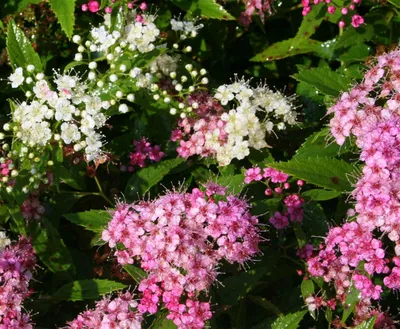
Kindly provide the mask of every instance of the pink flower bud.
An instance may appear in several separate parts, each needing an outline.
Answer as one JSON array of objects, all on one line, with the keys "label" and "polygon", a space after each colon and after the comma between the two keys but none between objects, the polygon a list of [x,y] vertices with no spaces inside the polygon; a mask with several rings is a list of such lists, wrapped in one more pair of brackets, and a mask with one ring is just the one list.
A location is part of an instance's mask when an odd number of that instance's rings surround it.
[{"label": "pink flower bud", "polygon": [[273,193],[273,191],[269,188],[268,187],[265,191],[265,195],[267,196],[271,196]]},{"label": "pink flower bud", "polygon": [[129,2],[127,5],[127,6],[129,9],[133,9],[133,5],[134,6],[132,2]]},{"label": "pink flower bud", "polygon": [[349,7],[350,10],[354,10],[355,9],[355,5],[353,4],[352,3]]},{"label": "pink flower bud", "polygon": [[336,10],[336,7],[334,6],[329,6],[327,11],[329,12],[327,13],[334,14]]},{"label": "pink flower bud", "polygon": [[107,7],[106,6],[105,11],[107,14],[111,14],[112,12],[112,8],[111,7]]},{"label": "pink flower bud", "polygon": [[346,15],[348,13],[348,9],[345,7],[344,6],[341,10],[342,15]]},{"label": "pink flower bud", "polygon": [[284,189],[286,189],[286,190],[290,188],[290,184],[289,183],[285,183],[284,185]]},{"label": "pink flower bud", "polygon": [[277,187],[273,190],[278,194],[282,193],[282,188],[278,187]]},{"label": "pink flower bud", "polygon": [[143,16],[138,14],[136,17],[136,22],[141,22],[139,23],[143,22],[144,18],[143,20]]},{"label": "pink flower bud", "polygon": [[344,28],[345,27],[345,23],[343,20],[338,23],[339,28]]},{"label": "pink flower bud", "polygon": [[297,183],[298,187],[299,185],[300,187],[304,185],[304,181],[302,180],[298,180]]},{"label": "pink flower bud", "polygon": [[356,28],[360,26],[360,25],[364,23],[364,18],[359,15],[354,15],[352,18],[352,23],[351,23],[354,28]]},{"label": "pink flower bud", "polygon": [[81,9],[81,10],[85,12],[88,11],[88,5],[87,4],[82,4]]},{"label": "pink flower bud", "polygon": [[142,2],[139,7],[142,11],[146,11],[148,7],[146,2]]},{"label": "pink flower bud", "polygon": [[100,5],[98,1],[89,1],[88,5],[89,11],[93,13],[97,12],[100,8]]},{"label": "pink flower bud", "polygon": [[304,7],[302,13],[303,16],[305,16],[311,11],[311,7]]}]

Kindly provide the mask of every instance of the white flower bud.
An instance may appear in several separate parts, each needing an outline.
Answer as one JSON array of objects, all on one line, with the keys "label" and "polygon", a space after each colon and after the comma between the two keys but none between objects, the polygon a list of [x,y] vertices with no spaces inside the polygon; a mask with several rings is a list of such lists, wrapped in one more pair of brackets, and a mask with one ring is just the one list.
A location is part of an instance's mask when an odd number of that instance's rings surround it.
[{"label": "white flower bud", "polygon": [[181,113],[180,116],[183,120],[184,119],[186,118],[186,113]]},{"label": "white flower bud", "polygon": [[171,99],[169,97],[165,97],[164,100],[165,103],[170,103]]},{"label": "white flower bud", "polygon": [[92,45],[91,41],[87,40],[86,42],[85,40],[85,45],[86,47],[90,47],[91,43]]},{"label": "white flower bud", "polygon": [[90,71],[88,75],[88,79],[91,80],[95,80],[96,78],[96,73],[94,71]]},{"label": "white flower bud", "polygon": [[202,75],[205,75],[207,73],[206,69],[202,68],[200,71],[201,76]]},{"label": "white flower bud", "polygon": [[129,109],[127,105],[125,104],[120,104],[118,109],[120,113],[127,113]]},{"label": "white flower bud", "polygon": [[106,59],[107,57],[107,60],[111,61],[111,60],[115,59],[114,58],[113,54],[109,53],[111,54],[107,54]]},{"label": "white flower bud", "polygon": [[62,137],[58,134],[54,134],[54,139],[55,141],[59,141],[61,138]]},{"label": "white flower bud", "polygon": [[122,64],[122,66],[121,64],[119,68],[121,72],[125,72],[127,69],[126,65]]},{"label": "white flower bud", "polygon": [[179,106],[178,104],[179,109],[183,109],[185,106],[185,104],[183,103],[179,103]]},{"label": "white flower bud", "polygon": [[109,79],[111,82],[115,82],[119,79],[118,78],[116,74],[111,74],[113,75],[110,75]]},{"label": "white flower bud", "polygon": [[27,65],[27,71],[29,72],[33,72],[35,70],[35,66],[31,64]]},{"label": "white flower bud", "polygon": [[135,95],[133,94],[128,94],[127,97],[128,101],[133,102],[135,99]]},{"label": "white flower bud", "polygon": [[85,51],[85,47],[83,47],[82,45],[78,47],[77,51],[80,53],[81,53]]},{"label": "white flower bud", "polygon": [[77,61],[82,61],[83,57],[81,53],[76,53],[78,54],[75,54],[74,60]]},{"label": "white flower bud", "polygon": [[174,43],[173,46],[174,49],[178,49],[179,47],[180,46],[176,43]]},{"label": "white flower bud", "polygon": [[112,106],[116,104],[116,102],[113,98],[111,101],[110,99],[110,103]]},{"label": "white flower bud", "polygon": [[43,73],[39,73],[36,75],[36,79],[39,80],[45,79],[44,78],[44,74]]},{"label": "white flower bud", "polygon": [[73,147],[73,148],[75,152],[79,152],[82,148],[83,147],[79,144],[75,144]]},{"label": "white flower bud", "polygon": [[104,86],[104,82],[101,80],[100,79],[97,83],[97,86],[101,88],[102,87]]},{"label": "white flower bud", "polygon": [[12,170],[11,173],[12,178],[13,177],[17,177],[18,175],[18,171],[16,170]]},{"label": "white flower bud", "polygon": [[189,92],[193,92],[195,89],[195,87],[193,86],[191,86],[188,88]]},{"label": "white flower bud", "polygon": [[34,80],[30,77],[27,77],[25,81],[26,81],[27,84],[31,84],[33,81]]},{"label": "white flower bud", "polygon": [[187,46],[184,50],[184,51],[189,53],[190,52],[192,51],[192,47],[191,46]]},{"label": "white flower bud", "polygon": [[79,44],[81,41],[81,37],[79,35],[75,35],[72,37],[72,41],[77,44]]},{"label": "white flower bud", "polygon": [[92,45],[91,44],[89,48],[91,52],[96,52],[97,50],[97,46],[93,44]]},{"label": "white flower bud", "polygon": [[23,193],[27,194],[28,192],[29,194],[29,188],[26,186],[25,185],[22,189]]},{"label": "white flower bud", "polygon": [[121,41],[120,43],[120,47],[123,48],[125,48],[127,44],[125,41]]},{"label": "white flower bud", "polygon": [[190,72],[193,68],[193,65],[191,64],[186,64],[185,67],[186,70]]},{"label": "white flower bud", "polygon": [[50,159],[47,163],[48,166],[53,166],[54,164],[55,163],[51,160]]},{"label": "white flower bud", "polygon": [[171,116],[172,115],[176,115],[177,111],[177,109],[175,108],[171,108],[170,111]]},{"label": "white flower bud", "polygon": [[205,77],[201,79],[201,84],[208,84],[209,81],[208,78]]},{"label": "white flower bud", "polygon": [[4,139],[5,137],[4,133],[0,133],[0,140]]},{"label": "white flower bud", "polygon": [[6,188],[6,192],[9,193],[11,193],[13,189],[11,186],[7,186]]},{"label": "white flower bud", "polygon": [[10,131],[11,128],[9,123],[7,123],[3,125],[3,130],[6,131]]},{"label": "white flower bud", "polygon": [[121,47],[117,46],[114,51],[116,51],[114,52],[118,54],[121,53],[122,50]]},{"label": "white flower bud", "polygon": [[157,94],[156,93],[153,97],[153,99],[157,101],[158,100],[160,99],[160,96]]},{"label": "white flower bud", "polygon": [[175,73],[177,72],[171,72],[170,75],[171,78],[174,79],[175,79],[177,74]]},{"label": "white flower bud", "polygon": [[31,91],[27,91],[25,94],[26,97],[28,98],[32,96],[32,92]]},{"label": "white flower bud", "polygon": [[197,109],[199,106],[200,105],[196,102],[195,101],[192,105],[192,108]]},{"label": "white flower bud", "polygon": [[191,75],[194,79],[198,74],[199,73],[195,70],[194,69],[191,73]]},{"label": "white flower bud", "polygon": [[175,87],[175,90],[179,92],[182,91],[183,88],[181,84],[177,84]]},{"label": "white flower bud", "polygon": [[116,94],[117,99],[118,98],[122,98],[123,96],[123,92],[121,91],[117,91]]},{"label": "white flower bud", "polygon": [[97,68],[97,63],[93,61],[88,64],[89,69],[91,69],[92,70]]},{"label": "white flower bud", "polygon": [[187,81],[189,79],[185,76],[182,76],[181,79],[182,84],[183,83]]}]

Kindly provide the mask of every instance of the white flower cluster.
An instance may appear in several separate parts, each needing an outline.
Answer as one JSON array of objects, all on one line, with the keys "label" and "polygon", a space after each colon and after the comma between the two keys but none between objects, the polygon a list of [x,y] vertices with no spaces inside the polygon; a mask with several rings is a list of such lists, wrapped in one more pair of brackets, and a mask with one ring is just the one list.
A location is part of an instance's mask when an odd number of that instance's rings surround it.
[{"label": "white flower cluster", "polygon": [[197,31],[203,27],[203,24],[195,25],[195,21],[182,21],[178,19],[171,19],[171,26],[172,30],[177,31],[183,32],[183,35],[191,35],[189,36],[194,37],[197,35]]},{"label": "white flower cluster", "polygon": [[155,47],[153,43],[159,35],[160,31],[153,22],[155,17],[151,15],[143,15],[143,22],[132,22],[126,25],[123,37],[124,40],[129,43],[129,50],[137,50],[142,53],[146,53],[154,49]]},{"label": "white flower cluster", "polygon": [[[217,88],[217,91],[214,97],[219,100],[222,105],[226,105],[231,101],[235,100],[238,106],[227,113],[222,114],[221,119],[226,123],[224,129],[228,135],[227,143],[221,146],[217,139],[210,147],[217,151],[217,160],[222,165],[226,165],[230,163],[233,158],[243,159],[250,154],[250,147],[258,150],[269,146],[265,141],[266,133],[272,133],[275,125],[279,130],[287,128],[285,124],[295,125],[297,113],[292,110],[292,106],[288,100],[281,93],[272,91],[266,86],[260,86],[256,88],[252,88],[247,81],[240,80],[228,85],[223,85]],[[276,124],[271,120],[280,121]]]},{"label": "white flower cluster", "polygon": [[178,66],[178,58],[176,57],[168,56],[170,55],[164,53],[156,58],[150,65],[150,72],[153,74],[157,74],[157,76],[161,78],[163,76],[170,76],[171,73],[176,71]]},{"label": "white flower cluster", "polygon": [[[110,106],[109,102],[102,102],[98,96],[88,93],[86,84],[81,82],[79,77],[67,74],[63,75],[56,73],[54,81],[58,91],[53,91],[41,73],[35,76],[35,80],[29,77],[33,86],[32,102],[22,102],[13,110],[11,123],[5,126],[5,130],[9,130],[11,125],[16,137],[25,145],[21,151],[21,156],[28,152],[27,148],[37,148],[44,147],[52,141],[62,140],[66,145],[74,144],[74,151],[84,150],[87,161],[91,161],[101,156],[102,138],[98,131],[106,123],[106,117],[102,112]],[[22,67],[15,71],[22,72]],[[14,77],[10,76],[11,82]]]},{"label": "white flower cluster", "polygon": [[6,232],[0,231],[0,252],[6,247],[11,244],[11,243],[10,239],[8,239],[5,233]]}]

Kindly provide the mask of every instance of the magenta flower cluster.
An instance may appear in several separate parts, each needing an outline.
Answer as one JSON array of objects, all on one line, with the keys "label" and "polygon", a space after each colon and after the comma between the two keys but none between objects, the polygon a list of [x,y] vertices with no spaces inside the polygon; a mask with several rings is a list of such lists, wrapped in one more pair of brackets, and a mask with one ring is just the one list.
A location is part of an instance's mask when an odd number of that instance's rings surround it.
[{"label": "magenta flower cluster", "polygon": [[[300,197],[299,193],[289,193],[288,191],[291,186],[288,181],[289,175],[272,168],[267,167],[262,170],[258,166],[245,170],[245,177],[244,182],[248,184],[250,182],[263,180],[267,187],[264,194],[267,196],[283,197],[283,202],[285,206],[285,210],[282,212],[277,211],[270,217],[269,222],[277,229],[282,229],[288,226],[290,222],[302,222],[303,218],[303,208],[304,200]],[[298,179],[297,184],[299,187],[303,186],[304,182]]]},{"label": "magenta flower cluster", "polygon": [[120,328],[141,329],[142,315],[136,310],[138,302],[133,299],[134,296],[129,292],[119,294],[117,298],[105,297],[102,301],[97,301],[94,309],[85,311],[78,315],[77,318],[70,322],[67,328],[74,329],[101,329]]},{"label": "magenta flower cluster", "polygon": [[[354,13],[356,6],[360,4],[361,0],[352,0],[351,3],[346,6],[339,8],[330,0],[302,0],[303,9],[302,13],[305,17],[312,9],[312,5],[317,5],[321,3],[325,3],[328,4],[327,12],[333,15],[337,11],[335,10],[340,10],[341,16],[346,17],[351,16],[351,24],[355,29],[364,23],[364,18],[356,13]],[[341,19],[338,24],[340,28],[346,27],[346,23],[344,19]]]},{"label": "magenta flower cluster", "polygon": [[156,145],[152,146],[144,136],[140,141],[133,141],[134,151],[129,154],[130,161],[130,165],[128,168],[129,172],[134,170],[134,166],[138,166],[142,168],[146,166],[146,161],[147,159],[153,162],[159,162],[164,157],[165,153],[161,151],[160,146]]},{"label": "magenta flower cluster", "polygon": [[44,207],[41,203],[39,199],[39,193],[37,190],[36,192],[32,192],[28,197],[23,203],[20,208],[22,215],[23,216],[25,220],[29,220],[33,219],[37,220],[41,218],[45,211]]},{"label": "magenta flower cluster", "polygon": [[212,315],[209,302],[206,295],[210,286],[217,278],[217,268],[222,260],[243,264],[259,252],[260,235],[257,218],[250,214],[249,205],[245,200],[233,195],[225,196],[225,188],[210,182],[204,192],[196,188],[189,193],[171,192],[153,201],[143,201],[132,204],[118,204],[107,229],[103,231],[102,238],[113,248],[122,243],[126,249],[114,252],[121,265],[137,263],[149,274],[139,285],[139,291],[143,294],[137,309],[142,313],[156,313],[162,302],[169,312],[168,317],[181,329],[203,328]]},{"label": "magenta flower cluster", "polygon": [[[379,56],[367,72],[362,83],[355,85],[349,92],[343,93],[337,103],[329,109],[329,113],[334,113],[331,123],[331,132],[341,146],[347,137],[354,135],[357,146],[361,149],[360,159],[366,163],[351,195],[356,199],[355,209],[356,221],[330,230],[318,255],[307,262],[311,275],[322,277],[327,281],[334,281],[339,300],[343,302],[352,282],[361,293],[362,299],[356,309],[356,317],[367,318],[371,314],[369,310],[370,299],[379,299],[383,290],[382,286],[373,284],[374,275],[378,274],[383,275],[383,284],[390,289],[400,289],[400,262],[398,257],[400,253],[400,227],[398,219],[400,214],[399,188],[400,184],[400,152],[398,148],[400,128],[400,50]],[[383,246],[382,241],[385,236],[396,244],[393,246]],[[391,247],[396,256],[391,259],[385,257],[385,251],[390,252]]]},{"label": "magenta flower cluster", "polygon": [[33,328],[31,322],[29,314],[23,312],[22,304],[24,300],[30,296],[31,292],[29,288],[29,282],[32,278],[32,272],[36,264],[36,258],[31,243],[26,239],[21,237],[19,241],[7,247],[0,252],[0,328],[9,329],[29,329]]},{"label": "magenta flower cluster", "polygon": [[253,17],[254,14],[257,13],[262,21],[264,22],[266,12],[269,15],[271,15],[273,11],[272,4],[274,0],[242,0],[245,6],[245,11],[242,12],[240,17],[239,19],[240,23],[246,26],[250,25],[252,21]]}]

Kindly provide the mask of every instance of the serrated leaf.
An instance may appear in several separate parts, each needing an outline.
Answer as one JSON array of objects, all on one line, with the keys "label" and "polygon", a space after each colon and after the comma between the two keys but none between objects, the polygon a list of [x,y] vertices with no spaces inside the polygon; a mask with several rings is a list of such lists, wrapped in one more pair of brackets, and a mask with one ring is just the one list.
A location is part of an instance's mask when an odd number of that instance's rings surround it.
[{"label": "serrated leaf", "polygon": [[139,194],[139,198],[149,191],[151,187],[152,187],[162,180],[172,169],[176,167],[183,162],[183,158],[176,158],[162,161],[149,166],[145,168],[141,169],[130,178],[127,183],[125,190],[125,196],[128,198],[134,198]]},{"label": "serrated leaf", "polygon": [[314,289],[315,290],[313,281],[310,279],[303,279],[301,285],[301,290],[303,298],[304,299],[308,298],[310,296],[314,293]]},{"label": "serrated leaf", "polygon": [[345,76],[331,70],[329,68],[317,67],[318,68],[300,70],[302,71],[293,75],[296,80],[304,82],[314,86],[317,90],[325,95],[336,97],[344,90],[348,89],[348,86],[352,84],[352,80]]},{"label": "serrated leaf", "polygon": [[49,0],[50,7],[57,17],[63,31],[64,31],[68,38],[72,38],[74,27],[75,21],[75,17],[74,13],[75,9],[75,0]]},{"label": "serrated leaf", "polygon": [[370,41],[374,35],[374,29],[372,25],[364,24],[357,28],[350,26],[345,29],[343,33],[339,38],[335,46],[335,49],[346,48],[352,46],[356,44],[365,42],[366,41]]},{"label": "serrated leaf", "polygon": [[17,11],[19,11],[19,12],[24,10],[29,4],[38,4],[43,0],[23,0],[18,4],[18,8]]},{"label": "serrated leaf", "polygon": [[96,299],[102,295],[108,294],[114,291],[121,290],[127,287],[127,285],[117,282],[108,280],[98,279],[89,279],[85,280],[80,280],[74,281],[64,285],[52,295],[52,299],[57,300],[67,300],[74,301],[90,299]]},{"label": "serrated leaf", "polygon": [[350,174],[354,171],[354,167],[345,161],[327,157],[308,157],[294,158],[287,162],[271,163],[269,166],[306,181],[308,183],[314,184],[318,186],[339,191],[351,191],[352,187],[347,177]]},{"label": "serrated leaf", "polygon": [[376,316],[374,316],[367,320],[366,320],[355,327],[354,329],[373,329],[375,324],[376,318]]},{"label": "serrated leaf", "polygon": [[46,218],[42,217],[40,221],[31,221],[28,226],[28,232],[31,239],[36,254],[40,259],[49,269],[51,271],[55,273],[61,273],[63,272],[71,274],[75,273],[75,269],[73,264],[71,255],[60,236],[58,231]]},{"label": "serrated leaf", "polygon": [[36,53],[31,44],[21,29],[19,29],[13,20],[10,20],[8,24],[7,31],[7,50],[11,63],[15,67],[19,67],[26,68],[27,65],[31,64],[35,66],[36,70],[42,71],[42,64],[39,55]]},{"label": "serrated leaf", "polygon": [[198,0],[194,1],[182,0],[171,0],[175,5],[181,8],[181,9],[190,13],[194,16],[200,16],[217,19],[230,20],[236,19],[230,14],[219,4],[214,0]]},{"label": "serrated leaf", "polygon": [[363,43],[361,43],[353,46],[348,49],[344,54],[339,57],[339,60],[347,64],[347,63],[356,62],[363,62],[370,54],[370,47]]},{"label": "serrated leaf", "polygon": [[353,312],[355,308],[356,305],[360,299],[360,291],[358,290],[353,286],[351,286],[350,290],[347,294],[347,296],[345,302],[344,309],[342,317],[342,322],[344,323],[347,319]]},{"label": "serrated leaf", "polygon": [[250,61],[257,62],[271,61],[285,58],[300,54],[308,53],[314,51],[316,47],[320,47],[321,42],[310,39],[306,39],[301,42],[296,42],[296,46],[293,48],[294,39],[288,39],[273,44],[266,49],[256,55],[250,59]]},{"label": "serrated leaf", "polygon": [[338,191],[319,189],[314,189],[303,192],[302,191],[302,196],[305,197],[312,199],[310,200],[319,201],[324,201],[333,199],[337,197],[343,193],[339,191]]},{"label": "serrated leaf", "polygon": [[123,266],[124,269],[138,284],[146,277],[146,272],[145,272],[141,269],[135,266],[130,264],[127,264]]},{"label": "serrated leaf", "polygon": [[271,329],[297,329],[300,322],[303,318],[307,311],[302,311],[287,315],[286,316],[280,317],[271,325]]},{"label": "serrated leaf", "polygon": [[65,214],[64,217],[68,220],[78,225],[86,228],[87,230],[95,232],[101,232],[107,227],[108,223],[111,219],[111,215],[107,211],[101,210],[92,210],[88,211],[76,213]]}]

